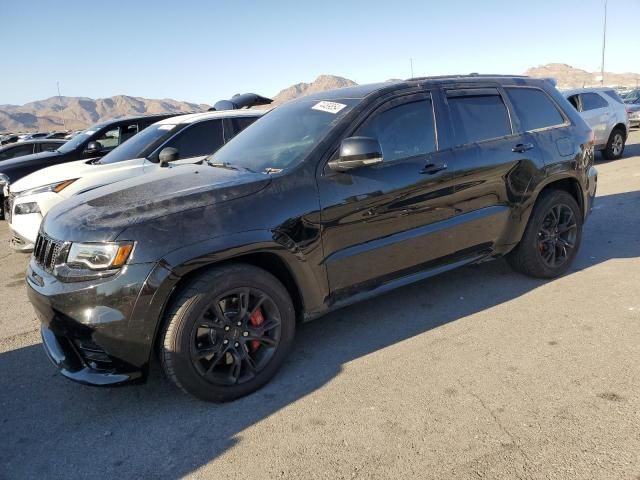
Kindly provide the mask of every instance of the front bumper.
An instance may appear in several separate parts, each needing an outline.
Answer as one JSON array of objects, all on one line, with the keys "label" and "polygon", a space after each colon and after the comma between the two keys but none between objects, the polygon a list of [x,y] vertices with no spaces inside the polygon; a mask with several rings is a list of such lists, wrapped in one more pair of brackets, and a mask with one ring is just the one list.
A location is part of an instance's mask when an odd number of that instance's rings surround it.
[{"label": "front bumper", "polygon": [[25,238],[13,231],[12,232],[12,236],[9,242],[10,247],[14,250],[23,253],[27,253],[32,252],[34,247],[34,243]]},{"label": "front bumper", "polygon": [[119,273],[114,276],[88,282],[64,283],[43,269],[32,259],[27,270],[27,294],[41,323],[41,334],[44,348],[49,358],[65,377],[81,383],[98,386],[125,384],[145,380],[156,330],[162,309],[154,308],[154,300],[159,292],[157,287],[170,274],[169,270],[159,264],[144,264],[128,265]]}]

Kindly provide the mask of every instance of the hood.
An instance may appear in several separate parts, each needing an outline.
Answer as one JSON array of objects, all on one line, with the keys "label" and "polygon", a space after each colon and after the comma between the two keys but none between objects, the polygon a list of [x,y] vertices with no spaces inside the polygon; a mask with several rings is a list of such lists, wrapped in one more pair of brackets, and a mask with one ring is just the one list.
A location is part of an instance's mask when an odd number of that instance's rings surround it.
[{"label": "hood", "polygon": [[104,171],[104,168],[100,170],[101,167],[109,167],[114,168],[119,164],[105,165],[94,164],[94,160],[81,160],[72,162],[68,162],[43,168],[11,184],[10,188],[12,193],[17,193],[50,184],[83,177],[90,173],[97,173],[98,171]]},{"label": "hood", "polygon": [[43,222],[43,229],[50,237],[67,241],[112,241],[125,229],[135,225],[151,221],[157,218],[215,204],[219,204],[252,194],[266,187],[272,181],[267,174],[213,167],[203,164],[191,164],[159,169],[153,173],[133,178],[95,189],[80,195],[72,197],[57,205],[47,214]]},{"label": "hood", "polygon": [[0,164],[0,173],[6,173],[10,178],[11,176],[9,172],[13,169],[21,167],[26,166],[32,161],[45,159],[57,157],[63,155],[57,151],[47,151],[34,154],[26,155],[7,160],[1,161]]}]

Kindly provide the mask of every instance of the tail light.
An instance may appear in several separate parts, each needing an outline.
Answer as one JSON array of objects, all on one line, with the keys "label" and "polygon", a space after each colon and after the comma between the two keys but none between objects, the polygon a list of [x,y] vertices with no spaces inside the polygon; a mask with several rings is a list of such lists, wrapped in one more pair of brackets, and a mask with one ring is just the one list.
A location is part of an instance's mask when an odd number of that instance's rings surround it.
[{"label": "tail light", "polygon": [[590,130],[589,134],[588,143],[593,146],[595,145],[595,134],[593,130]]}]

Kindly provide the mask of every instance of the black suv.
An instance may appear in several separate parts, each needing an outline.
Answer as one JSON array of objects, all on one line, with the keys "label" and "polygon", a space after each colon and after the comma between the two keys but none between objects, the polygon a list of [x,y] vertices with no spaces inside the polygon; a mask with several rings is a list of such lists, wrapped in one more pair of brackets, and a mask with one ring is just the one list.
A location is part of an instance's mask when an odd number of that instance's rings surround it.
[{"label": "black suv", "polygon": [[7,184],[18,180],[25,176],[45,167],[72,161],[93,158],[100,158],[137,133],[157,121],[177,115],[175,114],[161,114],[122,118],[97,124],[80,133],[67,142],[60,145],[54,150],[42,151],[5,160],[0,163],[0,204],[4,205],[3,187]]},{"label": "black suv", "polygon": [[505,255],[518,271],[549,279],[567,272],[580,245],[583,223],[589,213],[596,190],[592,133],[580,116],[549,82],[522,77],[465,76],[422,79],[346,88],[294,100],[265,115],[200,165],[185,165],[97,189],[61,203],[46,216],[27,273],[28,293],[42,323],[42,338],[48,355],[66,377],[88,384],[109,385],[144,379],[155,349],[168,377],[184,390],[204,400],[227,401],[257,390],[275,374],[293,345],[296,322],[312,319],[329,311],[465,264]]}]

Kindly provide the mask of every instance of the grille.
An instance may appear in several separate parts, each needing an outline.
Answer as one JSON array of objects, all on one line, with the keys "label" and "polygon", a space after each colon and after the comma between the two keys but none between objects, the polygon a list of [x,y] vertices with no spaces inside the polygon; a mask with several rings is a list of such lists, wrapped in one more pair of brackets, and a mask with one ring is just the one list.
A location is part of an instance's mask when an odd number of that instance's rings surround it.
[{"label": "grille", "polygon": [[59,264],[60,257],[64,246],[64,242],[54,240],[41,233],[37,237],[33,252],[33,256],[37,264],[39,265],[48,271],[52,271],[55,265]]},{"label": "grille", "polygon": [[75,340],[74,342],[78,348],[80,354],[83,358],[92,368],[99,369],[105,369],[110,367],[112,363],[111,359],[100,346],[88,339],[84,339],[80,340]]}]

